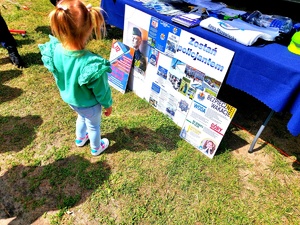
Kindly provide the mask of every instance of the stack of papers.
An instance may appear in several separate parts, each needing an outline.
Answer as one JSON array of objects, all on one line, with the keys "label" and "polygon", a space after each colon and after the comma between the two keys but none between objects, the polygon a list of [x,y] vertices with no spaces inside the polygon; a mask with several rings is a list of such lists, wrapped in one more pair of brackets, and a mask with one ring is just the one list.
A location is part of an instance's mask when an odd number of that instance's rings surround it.
[{"label": "stack of papers", "polygon": [[190,13],[186,14],[178,15],[172,18],[171,20],[176,23],[180,24],[186,27],[194,27],[199,25],[201,18],[201,16],[199,14]]}]

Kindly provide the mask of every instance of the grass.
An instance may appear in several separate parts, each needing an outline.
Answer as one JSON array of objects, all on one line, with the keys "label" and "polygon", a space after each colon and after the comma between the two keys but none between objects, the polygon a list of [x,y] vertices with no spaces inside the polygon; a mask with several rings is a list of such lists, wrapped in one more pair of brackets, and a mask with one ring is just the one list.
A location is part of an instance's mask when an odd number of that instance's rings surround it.
[{"label": "grass", "polygon": [[[11,224],[184,224],[300,224],[300,196],[299,173],[294,161],[285,157],[271,145],[259,140],[260,150],[252,154],[247,153],[252,138],[251,134],[231,124],[215,156],[212,160],[203,155],[179,137],[180,129],[168,118],[131,92],[122,94],[112,89],[114,101],[113,114],[102,119],[102,134],[111,140],[111,145],[107,151],[98,157],[91,157],[88,145],[81,148],[75,147],[74,140],[76,114],[61,100],[52,76],[42,64],[37,44],[46,42],[50,33],[47,16],[52,7],[49,1],[44,0],[20,1],[19,4],[29,6],[29,10],[17,10],[14,5],[6,3],[8,10],[2,9],[2,13],[10,28],[27,30],[26,37],[15,35],[20,53],[29,66],[21,71],[10,64],[5,49],[0,48],[0,103],[0,138],[1,142],[0,153],[0,222],[14,219]],[[269,137],[261,136],[274,145],[290,142],[294,148],[289,151],[298,157],[297,139],[291,137],[282,125],[281,118],[275,118],[275,124],[271,124],[269,129],[276,129],[276,133]],[[122,32],[114,27],[103,41],[90,41],[88,48],[108,59],[113,38],[122,40]],[[235,119],[254,134],[261,121],[253,118],[258,111],[254,109],[251,115],[244,113],[241,106]],[[92,5],[98,5],[98,1],[92,0]]]}]

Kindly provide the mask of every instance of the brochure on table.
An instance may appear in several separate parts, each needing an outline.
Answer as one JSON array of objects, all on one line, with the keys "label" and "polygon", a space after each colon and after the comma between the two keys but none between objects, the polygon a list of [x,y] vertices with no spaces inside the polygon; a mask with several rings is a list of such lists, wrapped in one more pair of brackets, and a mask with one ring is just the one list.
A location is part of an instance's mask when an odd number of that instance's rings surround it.
[{"label": "brochure on table", "polygon": [[[218,93],[231,62],[234,52],[230,50],[178,28],[174,25],[165,22],[130,6],[125,5],[125,16],[123,38],[124,44],[131,46],[134,29],[138,28],[142,35],[143,42],[139,49],[147,59],[147,65],[146,70],[142,73],[135,69],[131,70],[128,87],[140,97],[145,99],[158,110],[170,117],[178,126],[183,127],[180,136],[199,150],[201,145],[200,140],[212,140],[216,149],[205,155],[212,158],[234,114],[235,113],[231,113],[232,117],[223,117],[223,111],[218,111],[214,109],[207,97],[216,99]],[[195,109],[195,102],[200,95],[201,97],[201,107],[205,109],[203,114],[196,116],[198,113]],[[225,103],[232,112],[234,108]],[[222,131],[215,129],[218,126]]]},{"label": "brochure on table", "polygon": [[110,54],[110,58],[109,60],[111,63],[112,72],[108,74],[108,78],[109,84],[117,90],[124,94],[126,90],[127,85],[129,76],[131,70],[134,52],[134,49],[117,40],[113,40]]}]

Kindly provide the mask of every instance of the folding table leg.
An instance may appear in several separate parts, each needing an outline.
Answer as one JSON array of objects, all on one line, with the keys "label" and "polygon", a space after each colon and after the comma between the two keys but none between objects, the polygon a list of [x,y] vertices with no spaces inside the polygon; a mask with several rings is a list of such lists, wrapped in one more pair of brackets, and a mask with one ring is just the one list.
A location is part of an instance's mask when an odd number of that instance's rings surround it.
[{"label": "folding table leg", "polygon": [[273,115],[275,111],[273,110],[272,109],[268,116],[264,122],[261,126],[254,139],[251,144],[250,148],[249,148],[248,152],[251,153],[253,152],[254,145],[255,145],[257,141],[265,127],[266,126]]}]

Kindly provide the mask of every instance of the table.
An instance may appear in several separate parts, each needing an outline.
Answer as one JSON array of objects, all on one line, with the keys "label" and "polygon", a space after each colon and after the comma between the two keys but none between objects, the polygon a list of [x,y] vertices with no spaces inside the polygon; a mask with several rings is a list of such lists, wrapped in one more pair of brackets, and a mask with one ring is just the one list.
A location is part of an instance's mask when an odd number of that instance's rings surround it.
[{"label": "table", "polygon": [[[252,152],[254,145],[264,128],[267,124],[274,112],[291,112],[291,117],[287,125],[289,132],[294,136],[300,135],[300,56],[289,52],[286,46],[276,43],[271,43],[264,46],[245,46],[212,32],[200,27],[188,28],[178,25],[178,27],[205,39],[229,49],[235,52],[231,65],[225,78],[226,84],[245,92],[262,102],[272,110],[258,132],[251,145],[249,152]],[[106,13],[105,18],[107,23],[123,29],[125,5],[126,4],[153,16],[172,24],[171,17],[160,14],[143,6],[140,2],[136,2],[132,0],[101,0],[101,6]]]}]

